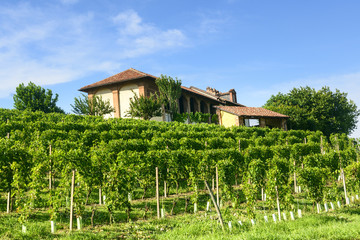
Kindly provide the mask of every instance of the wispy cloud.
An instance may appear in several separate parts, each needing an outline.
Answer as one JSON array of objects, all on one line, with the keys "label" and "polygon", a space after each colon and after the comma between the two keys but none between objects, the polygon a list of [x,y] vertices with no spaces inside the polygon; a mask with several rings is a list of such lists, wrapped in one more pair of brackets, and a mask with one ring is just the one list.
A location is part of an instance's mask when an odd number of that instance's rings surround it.
[{"label": "wispy cloud", "polygon": [[200,21],[198,27],[198,33],[202,35],[213,34],[221,32],[226,25],[230,22],[231,18],[229,15],[223,12],[219,11],[208,11],[204,12],[199,12],[199,17]]},{"label": "wispy cloud", "polygon": [[148,23],[144,23],[141,17],[133,10],[129,10],[124,12],[119,13],[116,17],[113,18],[114,23],[118,26],[119,37],[117,42],[124,50],[122,54],[125,57],[137,57],[146,54],[148,54],[166,49],[170,49],[178,47],[186,46],[186,36],[181,30],[177,29],[162,30],[153,25]]},{"label": "wispy cloud", "polygon": [[[153,24],[144,22],[137,12],[131,10],[120,13],[114,17],[100,16],[95,12],[85,12],[77,13],[62,9],[61,5],[54,6],[50,4],[45,5],[40,8],[35,7],[28,3],[22,3],[11,6],[0,6],[0,97],[7,97],[10,93],[15,91],[16,86],[23,82],[27,83],[31,81],[41,85],[48,85],[72,81],[81,77],[91,74],[95,71],[112,72],[120,66],[126,59],[139,57],[160,51],[174,49],[185,46],[186,36],[180,29],[161,29]],[[74,0],[61,0],[65,4],[72,4],[78,2]],[[103,30],[106,24],[108,31]]]},{"label": "wispy cloud", "polygon": [[78,0],[60,0],[60,2],[66,5],[74,4],[80,1]]}]

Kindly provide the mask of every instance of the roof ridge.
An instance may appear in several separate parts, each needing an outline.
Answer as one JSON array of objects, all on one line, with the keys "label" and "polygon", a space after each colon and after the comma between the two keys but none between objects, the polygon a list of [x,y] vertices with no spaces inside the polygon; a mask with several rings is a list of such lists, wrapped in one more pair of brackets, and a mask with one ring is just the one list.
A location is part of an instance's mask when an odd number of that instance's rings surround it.
[{"label": "roof ridge", "polygon": [[156,79],[158,78],[154,76],[140,71],[133,68],[130,68],[111,76],[104,79],[89,85],[83,87],[78,90],[83,91],[88,89],[102,86],[109,85],[119,82],[126,81],[134,79],[144,78],[148,77]]},{"label": "roof ridge", "polygon": [[132,71],[136,72],[145,76],[148,76],[158,78],[158,77],[152,75],[138,70],[131,67],[132,68],[127,69],[129,70],[133,70]]}]

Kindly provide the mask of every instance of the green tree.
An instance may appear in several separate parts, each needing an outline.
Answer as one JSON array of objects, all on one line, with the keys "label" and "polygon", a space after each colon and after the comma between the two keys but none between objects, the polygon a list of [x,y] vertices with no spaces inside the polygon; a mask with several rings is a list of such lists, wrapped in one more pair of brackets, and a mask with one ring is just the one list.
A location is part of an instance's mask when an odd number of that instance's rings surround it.
[{"label": "green tree", "polygon": [[360,114],[360,112],[353,101],[347,99],[347,93],[343,93],[336,89],[335,92],[330,91],[329,87],[324,87],[317,91],[315,89],[308,87],[293,88],[288,94],[278,93],[270,98],[263,107],[267,109],[291,116],[288,122],[289,129],[304,130],[310,130],[314,131],[319,130],[329,137],[333,133],[341,133],[350,134],[356,126],[357,118]]},{"label": "green tree", "polygon": [[14,107],[19,110],[24,110],[26,109],[32,111],[42,111],[46,113],[57,112],[64,113],[64,111],[55,104],[58,100],[58,94],[55,94],[55,97],[53,97],[52,91],[49,89],[46,90],[40,86],[35,85],[35,84],[31,82],[26,86],[22,82],[16,89],[16,93],[13,97],[14,101]]},{"label": "green tree", "polygon": [[109,100],[105,101],[103,100],[101,96],[94,96],[89,98],[89,97],[83,94],[82,95],[82,96],[78,98],[75,97],[74,101],[74,105],[71,104],[72,110],[75,114],[86,115],[91,115],[102,116],[114,112],[114,108],[111,105]]},{"label": "green tree", "polygon": [[156,96],[152,94],[148,97],[142,95],[138,96],[138,95],[134,93],[134,97],[130,99],[130,107],[127,113],[127,115],[128,115],[132,117],[139,117],[145,120],[148,120],[155,116],[161,116],[161,104],[157,97]]},{"label": "green tree", "polygon": [[174,80],[171,76],[161,75],[160,77],[156,79],[156,83],[159,89],[161,103],[163,104],[163,111],[164,111],[170,114],[172,120],[173,119],[174,119],[176,112],[177,114],[178,108],[178,104],[177,100],[180,98],[181,94],[181,80],[176,78]]}]

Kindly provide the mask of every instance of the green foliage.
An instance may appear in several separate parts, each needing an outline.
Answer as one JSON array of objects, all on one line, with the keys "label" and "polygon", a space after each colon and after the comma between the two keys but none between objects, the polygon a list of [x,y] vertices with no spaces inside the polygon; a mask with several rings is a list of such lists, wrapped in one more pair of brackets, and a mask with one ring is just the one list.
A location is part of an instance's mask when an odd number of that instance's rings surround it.
[{"label": "green foliage", "polygon": [[275,206],[277,195],[278,195],[280,201],[287,209],[292,203],[291,191],[289,178],[290,174],[291,166],[290,168],[290,163],[287,159],[276,157],[273,158],[268,160],[268,164],[267,179],[267,186],[266,191],[269,197],[269,204],[273,207]]},{"label": "green foliage", "polygon": [[[10,185],[16,199],[15,204],[21,215],[21,221],[26,221],[28,214],[34,206],[48,208],[52,219],[60,217],[62,211],[67,211],[70,194],[71,172],[76,168],[75,205],[75,213],[79,216],[83,215],[87,196],[90,190],[101,188],[106,196],[106,206],[113,220],[119,216],[114,211],[125,211],[129,219],[134,206],[129,202],[128,194],[133,193],[139,197],[139,188],[143,196],[154,196],[155,168],[159,167],[160,183],[166,180],[171,189],[185,184],[187,190],[194,190],[192,201],[202,204],[202,184],[205,179],[209,182],[215,177],[215,166],[218,166],[222,202],[225,206],[230,200],[237,209],[240,199],[233,187],[236,181],[240,184],[247,199],[247,206],[249,217],[253,218],[255,213],[254,208],[257,204],[260,189],[265,188],[270,206],[274,207],[277,188],[282,209],[290,206],[292,202],[291,187],[293,171],[297,174],[299,184],[312,201],[339,197],[341,189],[337,188],[337,179],[340,168],[340,158],[344,169],[350,193],[358,187],[358,152],[356,143],[344,135],[330,137],[330,142],[319,132],[304,131],[300,130],[282,131],[275,129],[260,129],[242,127],[226,128],[210,124],[184,124],[176,122],[169,123],[128,119],[111,119],[105,120],[101,117],[69,115],[55,113],[47,114],[38,111],[34,113],[0,109],[0,178],[2,191],[8,191]],[[53,187],[50,191],[48,174],[51,169],[54,180]],[[320,154],[322,137],[324,152]],[[52,147],[52,155],[48,154],[50,143]],[[4,139],[8,132],[10,139]],[[334,151],[338,144],[340,151]],[[305,145],[304,138],[309,139]],[[295,159],[296,166],[292,165]]]},{"label": "green foliage", "polygon": [[360,112],[353,101],[347,99],[347,93],[341,93],[338,89],[334,92],[330,91],[329,87],[324,87],[318,91],[307,86],[307,87],[294,88],[288,94],[279,93],[268,100],[263,107],[289,116],[288,125],[289,129],[293,129],[310,130],[314,131],[319,130],[329,137],[333,133],[341,133],[350,134],[356,126],[357,118],[360,114]]},{"label": "green foliage", "polygon": [[138,95],[134,93],[134,97],[130,99],[130,107],[127,113],[130,117],[137,117],[141,118],[145,120],[149,120],[153,117],[157,116],[161,116],[161,104],[157,96],[152,94],[148,97],[147,97],[143,95],[138,96]]},{"label": "green foliage", "polygon": [[188,121],[190,122],[188,123],[213,123],[217,124],[218,122],[218,118],[216,114],[211,115],[210,113],[205,113],[197,112],[193,113],[191,112],[189,113],[175,113],[174,116],[173,120],[178,122],[185,123]]},{"label": "green foliage", "polygon": [[299,172],[299,183],[302,184],[308,188],[308,197],[315,202],[318,203],[322,202],[324,195],[325,184],[327,179],[327,177],[329,174],[329,170],[325,168],[315,167],[306,167],[308,168],[301,169]]},{"label": "green foliage", "polygon": [[175,115],[178,111],[178,104],[177,102],[181,95],[181,80],[176,78],[174,80],[171,76],[161,75],[160,77],[155,80],[156,83],[159,89],[160,99],[160,100],[164,107],[165,112],[169,113],[171,117],[171,119],[175,119]]},{"label": "green foliage", "polygon": [[19,110],[40,111],[47,113],[54,112],[64,113],[64,111],[55,104],[58,100],[58,94],[55,94],[55,97],[53,97],[52,91],[49,89],[46,90],[40,86],[35,85],[35,84],[31,82],[26,86],[22,82],[16,89],[16,93],[13,97],[14,101],[14,108]]},{"label": "green foliage", "polygon": [[101,96],[94,96],[89,98],[89,97],[84,94],[81,95],[83,96],[74,99],[74,105],[71,104],[72,110],[75,114],[84,115],[103,116],[107,114],[110,114],[114,112],[114,108],[111,105],[109,100],[105,101],[103,100]]},{"label": "green foliage", "polygon": [[257,194],[262,187],[264,187],[266,180],[266,166],[264,162],[260,159],[254,159],[249,162],[245,176],[243,186],[244,193],[246,197],[246,208],[248,215],[250,219],[254,219],[255,217],[255,212],[254,208],[256,203],[257,198]]}]

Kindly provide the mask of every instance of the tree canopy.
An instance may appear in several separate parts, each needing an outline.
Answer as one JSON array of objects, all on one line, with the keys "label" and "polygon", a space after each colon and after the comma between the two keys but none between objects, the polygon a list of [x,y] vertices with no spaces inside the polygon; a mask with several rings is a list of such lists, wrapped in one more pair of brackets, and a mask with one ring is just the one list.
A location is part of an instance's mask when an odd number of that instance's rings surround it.
[{"label": "tree canopy", "polygon": [[160,100],[163,105],[163,111],[164,111],[170,114],[172,120],[173,119],[174,119],[176,112],[177,114],[178,108],[178,104],[177,100],[180,98],[181,94],[181,80],[176,78],[174,80],[171,76],[161,75],[160,77],[156,79],[156,83],[159,89],[159,94]]},{"label": "tree canopy", "polygon": [[150,120],[152,117],[157,116],[161,116],[161,104],[157,97],[157,96],[152,94],[148,97],[142,95],[138,96],[138,95],[134,93],[134,97],[130,99],[130,107],[128,111],[128,115],[132,117],[139,117],[145,120]]},{"label": "tree canopy", "polygon": [[111,106],[110,101],[104,101],[101,96],[96,96],[96,95],[89,98],[89,97],[83,94],[81,95],[83,96],[74,99],[74,105],[71,104],[72,110],[75,114],[86,115],[91,115],[102,116],[114,112],[114,108]]},{"label": "tree canopy", "polygon": [[40,86],[35,85],[35,84],[31,82],[26,86],[22,82],[16,89],[16,93],[13,97],[14,101],[14,108],[19,110],[42,111],[46,113],[55,112],[65,113],[60,107],[56,106],[56,102],[58,101],[58,94],[55,94],[54,98],[51,89],[45,89]]},{"label": "tree canopy", "polygon": [[321,131],[327,136],[333,133],[341,133],[350,134],[356,126],[357,118],[360,114],[360,112],[353,101],[347,99],[347,93],[342,93],[337,88],[335,92],[333,92],[326,86],[317,91],[314,89],[307,86],[306,87],[294,88],[288,94],[279,93],[276,95],[272,95],[263,107],[270,110],[285,114],[289,116],[288,125],[289,129]]}]

